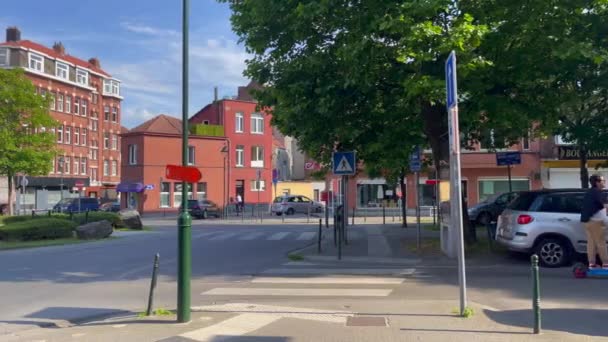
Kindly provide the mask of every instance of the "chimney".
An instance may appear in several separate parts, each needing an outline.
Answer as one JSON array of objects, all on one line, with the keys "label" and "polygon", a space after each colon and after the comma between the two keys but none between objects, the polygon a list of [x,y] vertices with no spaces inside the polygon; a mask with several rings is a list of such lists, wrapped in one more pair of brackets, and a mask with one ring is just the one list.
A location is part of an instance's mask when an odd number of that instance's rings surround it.
[{"label": "chimney", "polygon": [[21,34],[20,30],[16,27],[8,27],[6,31],[6,41],[9,42],[16,42],[21,40]]},{"label": "chimney", "polygon": [[100,64],[99,59],[95,58],[90,58],[88,62],[93,66],[97,68],[100,68]]},{"label": "chimney", "polygon": [[65,48],[61,42],[55,42],[53,46],[53,50],[57,53],[61,55],[65,55]]},{"label": "chimney", "polygon": [[214,88],[214,102],[217,102],[218,100],[218,88],[216,85]]}]

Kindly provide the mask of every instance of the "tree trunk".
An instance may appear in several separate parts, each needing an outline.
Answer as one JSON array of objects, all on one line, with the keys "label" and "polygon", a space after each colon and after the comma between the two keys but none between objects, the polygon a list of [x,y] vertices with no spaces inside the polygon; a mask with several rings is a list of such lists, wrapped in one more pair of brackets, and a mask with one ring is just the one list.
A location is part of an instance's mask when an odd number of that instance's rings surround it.
[{"label": "tree trunk", "polygon": [[[449,140],[447,112],[444,106],[440,104],[423,103],[422,108],[423,128],[433,152],[433,157],[437,170],[440,170],[440,163],[442,162],[449,164]],[[464,239],[467,244],[476,242],[475,228],[470,222],[468,218],[468,207],[463,197],[462,202],[463,232]]]},{"label": "tree trunk", "polygon": [[14,214],[14,205],[13,196],[14,192],[13,185],[14,187],[13,180],[13,175],[9,173],[7,176],[8,182],[8,204],[9,216],[13,216]]},{"label": "tree trunk", "polygon": [[581,186],[584,190],[585,189],[589,188],[589,183],[588,160],[588,152],[585,146],[580,146],[579,148],[580,164],[580,176]]},{"label": "tree trunk", "polygon": [[407,204],[406,183],[406,178],[405,171],[402,167],[402,171],[400,175],[400,186],[402,197],[402,203],[401,208],[403,219],[402,227],[407,227]]}]

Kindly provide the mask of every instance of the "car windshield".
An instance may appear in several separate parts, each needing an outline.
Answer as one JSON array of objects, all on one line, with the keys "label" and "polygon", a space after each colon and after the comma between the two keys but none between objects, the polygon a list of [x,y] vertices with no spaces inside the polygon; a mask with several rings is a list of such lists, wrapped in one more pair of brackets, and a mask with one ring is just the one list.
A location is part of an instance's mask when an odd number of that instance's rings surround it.
[{"label": "car windshield", "polygon": [[61,205],[68,205],[72,203],[73,199],[69,198],[65,198],[61,200],[56,204]]},{"label": "car windshield", "polygon": [[188,208],[193,208],[198,206],[199,204],[197,200],[188,200]]},{"label": "car windshield", "polygon": [[274,199],[274,203],[279,203],[283,202],[286,198],[287,197],[277,197]]}]

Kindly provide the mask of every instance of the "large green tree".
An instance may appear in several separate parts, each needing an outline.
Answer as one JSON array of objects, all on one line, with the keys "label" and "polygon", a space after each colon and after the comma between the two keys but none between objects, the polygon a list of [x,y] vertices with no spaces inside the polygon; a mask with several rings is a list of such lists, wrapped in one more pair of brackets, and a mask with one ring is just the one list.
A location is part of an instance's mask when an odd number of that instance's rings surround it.
[{"label": "large green tree", "polygon": [[14,178],[19,173],[30,175],[44,175],[49,173],[55,153],[55,135],[50,129],[56,127],[57,123],[49,114],[49,103],[50,99],[37,93],[34,86],[21,69],[0,69],[0,175],[7,176],[9,184],[9,210],[12,215],[13,184]]}]

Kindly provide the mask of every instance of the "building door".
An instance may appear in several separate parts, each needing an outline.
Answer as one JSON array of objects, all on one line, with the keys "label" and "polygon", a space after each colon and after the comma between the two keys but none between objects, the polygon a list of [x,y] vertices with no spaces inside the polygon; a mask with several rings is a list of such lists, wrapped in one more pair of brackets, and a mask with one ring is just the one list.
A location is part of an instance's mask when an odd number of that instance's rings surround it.
[{"label": "building door", "polygon": [[244,203],[246,202],[245,195],[244,187],[245,181],[243,180],[236,180],[235,197],[235,201],[236,199],[236,195],[240,195]]}]

